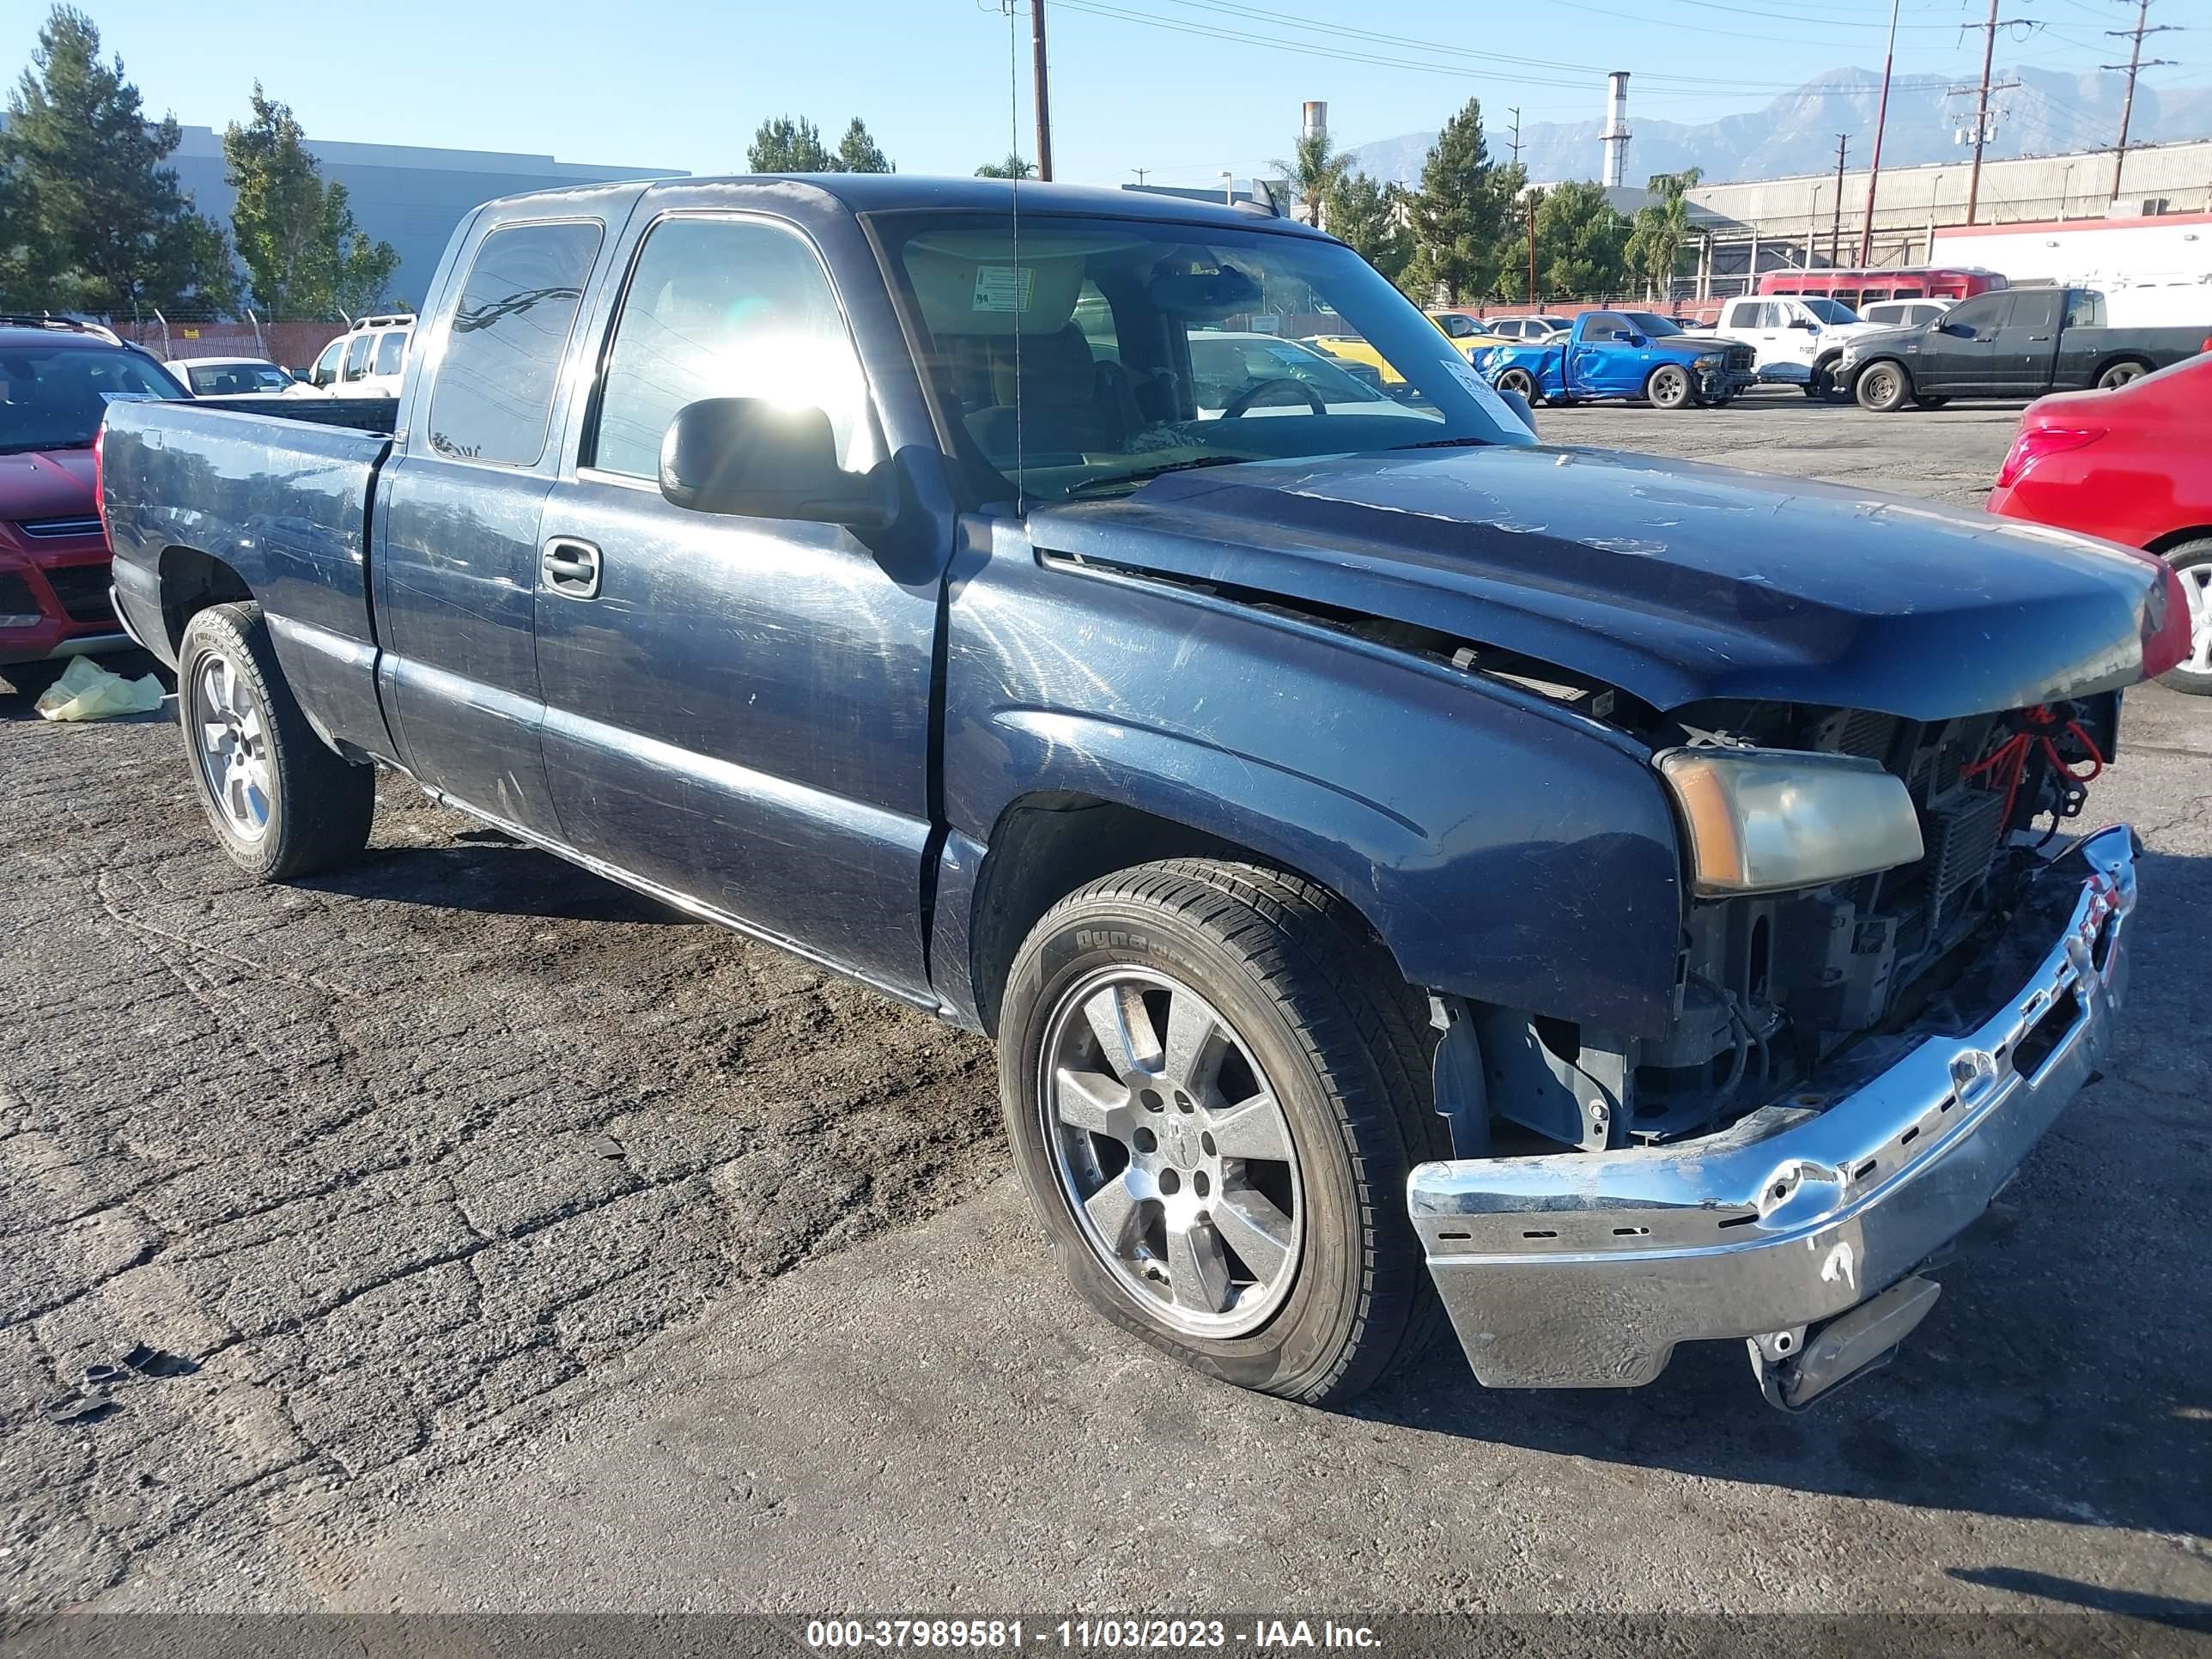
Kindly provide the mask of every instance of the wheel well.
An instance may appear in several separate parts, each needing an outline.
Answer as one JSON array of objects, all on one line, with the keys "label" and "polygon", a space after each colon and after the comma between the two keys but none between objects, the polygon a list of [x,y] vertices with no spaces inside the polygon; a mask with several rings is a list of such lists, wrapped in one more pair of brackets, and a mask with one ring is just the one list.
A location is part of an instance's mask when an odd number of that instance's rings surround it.
[{"label": "wheel well", "polygon": [[2147,545],[2145,551],[2161,556],[2186,544],[2201,539],[2212,539],[2212,526],[2201,526],[2171,532],[2155,539]]},{"label": "wheel well", "polygon": [[2128,364],[2136,364],[2148,371],[2151,366],[2148,359],[2136,351],[2121,350],[2100,362],[2092,377],[2092,380],[2099,379],[2112,369]]},{"label": "wheel well", "polygon": [[213,605],[251,599],[253,596],[242,578],[227,563],[198,550],[180,545],[164,549],[157,566],[164,624],[173,656],[179,647],[184,631],[193,615]]},{"label": "wheel well", "polygon": [[970,940],[972,988],[978,1015],[985,1034],[996,1037],[1000,1002],[1014,957],[1036,923],[1056,902],[1087,883],[1116,871],[1169,858],[1201,857],[1262,865],[1312,882],[1315,878],[1263,853],[1155,814],[1079,793],[1054,792],[1026,797],[1007,807],[994,828],[978,879]]}]

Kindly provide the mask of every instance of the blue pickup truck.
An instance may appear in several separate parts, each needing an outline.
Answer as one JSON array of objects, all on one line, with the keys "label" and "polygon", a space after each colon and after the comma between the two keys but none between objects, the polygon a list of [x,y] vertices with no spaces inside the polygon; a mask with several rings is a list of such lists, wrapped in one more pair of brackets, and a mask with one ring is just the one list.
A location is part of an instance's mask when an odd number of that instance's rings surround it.
[{"label": "blue pickup truck", "polygon": [[[2161,565],[2104,544],[1843,489],[1581,449],[1548,449],[1419,311],[1340,242],[1263,213],[1109,190],[845,175],[594,185],[489,204],[461,226],[432,285],[397,404],[116,403],[99,452],[120,616],[178,674],[183,762],[220,848],[251,878],[282,882],[358,856],[371,835],[377,768],[576,865],[833,969],[995,1040],[1011,1151],[1058,1261],[1103,1314],[1210,1375],[1309,1402],[1345,1400],[1415,1351],[1441,1304],[1484,1383],[1627,1387],[1656,1376],[1680,1341],[1743,1342],[1766,1395],[1794,1407],[1887,1358],[1936,1294],[1920,1267],[1975,1218],[2100,1059],[2124,992],[2136,850],[2126,828],[2065,836],[2094,758],[2112,755],[2121,690],[2186,649],[2186,604]],[[1316,295],[1405,382],[1389,400],[1317,386],[1293,351],[1193,367],[1287,290]]]},{"label": "blue pickup truck", "polygon": [[1721,407],[1758,380],[1753,348],[1707,333],[1686,331],[1668,318],[1640,311],[1594,310],[1578,314],[1571,330],[1540,342],[1478,347],[1470,353],[1471,365],[1500,391],[1512,392],[1530,403],[1565,404],[1600,399],[1644,399],[1658,408]]}]

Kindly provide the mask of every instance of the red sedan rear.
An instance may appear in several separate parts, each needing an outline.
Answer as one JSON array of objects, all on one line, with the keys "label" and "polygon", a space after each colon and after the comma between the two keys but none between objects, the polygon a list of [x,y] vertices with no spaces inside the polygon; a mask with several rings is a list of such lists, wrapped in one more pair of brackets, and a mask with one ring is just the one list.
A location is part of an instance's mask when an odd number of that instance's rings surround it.
[{"label": "red sedan rear", "polygon": [[2106,538],[2159,555],[2174,567],[2189,600],[2191,629],[2189,654],[2161,683],[2197,695],[2212,695],[2212,354],[2197,356],[2112,390],[2067,392],[2044,398],[2028,408],[1986,506],[1991,513]]}]

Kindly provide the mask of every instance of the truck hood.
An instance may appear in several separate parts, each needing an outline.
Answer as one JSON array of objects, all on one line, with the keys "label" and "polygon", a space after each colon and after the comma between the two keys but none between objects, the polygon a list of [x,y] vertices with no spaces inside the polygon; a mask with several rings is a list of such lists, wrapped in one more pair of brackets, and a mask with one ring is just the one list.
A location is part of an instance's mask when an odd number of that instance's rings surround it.
[{"label": "truck hood", "polygon": [[2087,538],[1853,489],[1599,450],[1501,446],[1248,464],[1164,476],[1119,501],[1038,507],[1029,520],[1037,550],[1264,598],[1398,621],[1513,652],[1613,684],[1663,710],[1711,698],[1770,699],[1862,708],[1923,720],[2006,709],[2130,684],[2142,676],[2143,643],[2163,624],[2170,595],[2154,560]]},{"label": "truck hood", "polygon": [[1855,356],[1864,355],[1873,349],[1900,347],[1918,343],[1932,325],[1863,325],[1838,331],[1844,334],[1848,350]]},{"label": "truck hood", "polygon": [[0,521],[82,516],[94,512],[96,506],[92,489],[93,456],[88,448],[0,454]]}]

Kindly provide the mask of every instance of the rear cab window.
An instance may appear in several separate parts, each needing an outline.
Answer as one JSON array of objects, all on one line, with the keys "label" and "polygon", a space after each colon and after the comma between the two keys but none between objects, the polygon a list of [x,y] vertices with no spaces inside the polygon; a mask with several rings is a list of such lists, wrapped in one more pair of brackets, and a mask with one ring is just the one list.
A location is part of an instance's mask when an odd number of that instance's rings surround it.
[{"label": "rear cab window", "polygon": [[456,303],[431,391],[425,429],[429,449],[444,458],[526,468],[537,465],[544,452],[560,368],[603,234],[602,225],[595,220],[514,224],[493,229],[478,247]]}]

